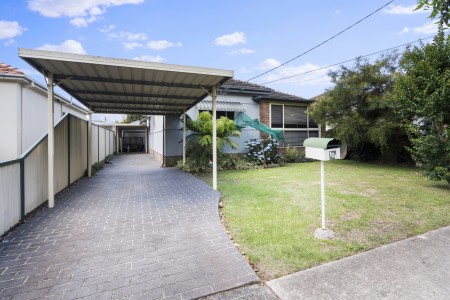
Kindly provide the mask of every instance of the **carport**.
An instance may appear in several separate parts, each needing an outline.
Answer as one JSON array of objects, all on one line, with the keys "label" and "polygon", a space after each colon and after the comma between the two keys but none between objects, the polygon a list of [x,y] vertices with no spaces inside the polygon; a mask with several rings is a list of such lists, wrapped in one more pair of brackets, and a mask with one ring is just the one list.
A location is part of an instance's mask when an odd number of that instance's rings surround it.
[{"label": "carport", "polygon": [[145,135],[141,142],[144,147],[145,148],[143,152],[148,153],[148,121],[142,124],[115,124],[116,148],[118,153],[123,152],[133,152],[135,150],[133,146],[127,151],[122,150],[128,145],[134,145],[137,143],[132,141],[140,138],[126,137],[127,133],[131,133],[131,134],[135,133]]},{"label": "carport", "polygon": [[[211,94],[213,117],[213,189],[217,190],[217,155],[216,132],[216,101],[218,87],[225,82],[233,77],[233,71],[216,69],[166,64],[65,53],[28,49],[19,49],[19,56],[47,78],[48,94],[48,201],[49,208],[54,206],[54,141],[53,101],[54,95],[54,87],[58,86],[90,109],[89,117],[88,134],[91,135],[92,113],[107,113],[165,115],[174,115],[185,116],[185,112],[207,96]],[[91,177],[91,140],[88,136],[88,176]],[[185,130],[183,130],[183,161],[185,157]]]}]

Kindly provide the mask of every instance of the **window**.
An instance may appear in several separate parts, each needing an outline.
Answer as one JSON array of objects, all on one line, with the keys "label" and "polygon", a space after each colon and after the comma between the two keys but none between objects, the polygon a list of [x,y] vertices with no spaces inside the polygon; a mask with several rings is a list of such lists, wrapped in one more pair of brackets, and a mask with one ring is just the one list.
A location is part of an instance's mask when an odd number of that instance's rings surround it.
[{"label": "window", "polygon": [[285,137],[285,144],[293,146],[303,146],[304,140],[310,137],[319,137],[319,130],[318,126],[309,116],[308,111],[308,107],[304,106],[287,105],[279,104],[271,104],[270,115],[270,124],[273,129],[282,129]]},{"label": "window", "polygon": [[[216,111],[216,119],[218,119],[223,116],[228,118],[229,119],[234,120],[235,116],[235,112],[231,111]],[[205,110],[200,110],[199,113],[204,111]],[[211,113],[212,115],[212,111],[208,111]]]}]

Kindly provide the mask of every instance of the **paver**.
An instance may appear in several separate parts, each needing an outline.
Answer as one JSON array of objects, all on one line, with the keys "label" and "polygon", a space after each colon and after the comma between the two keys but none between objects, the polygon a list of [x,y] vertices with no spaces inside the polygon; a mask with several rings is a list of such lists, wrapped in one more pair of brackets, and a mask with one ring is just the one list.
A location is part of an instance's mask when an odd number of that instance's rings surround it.
[{"label": "paver", "polygon": [[45,295],[57,299],[108,299],[123,298],[138,299],[142,297],[154,299],[192,299],[258,281],[257,276],[229,239],[219,219],[218,210],[219,193],[197,178],[174,168],[161,168],[157,162],[145,154],[119,155],[106,168],[90,179],[83,179],[59,196],[53,209],[44,208],[3,239],[0,245],[0,299],[41,298]]}]

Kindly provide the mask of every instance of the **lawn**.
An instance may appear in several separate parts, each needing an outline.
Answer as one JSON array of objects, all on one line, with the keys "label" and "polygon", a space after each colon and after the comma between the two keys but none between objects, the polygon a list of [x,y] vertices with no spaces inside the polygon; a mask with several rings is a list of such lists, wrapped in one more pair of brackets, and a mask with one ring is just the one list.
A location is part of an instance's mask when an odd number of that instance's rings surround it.
[{"label": "lawn", "polygon": [[361,252],[450,224],[450,190],[446,182],[435,182],[429,181],[420,176],[415,168],[360,163],[349,161],[325,162],[327,211],[328,227],[338,235],[335,239],[326,241],[314,239],[314,230],[320,227],[321,222],[320,199],[320,162],[293,164],[278,168],[230,171],[219,172],[218,188],[222,194],[223,207],[222,211],[226,227],[241,251],[247,257],[262,279],[268,280]]}]

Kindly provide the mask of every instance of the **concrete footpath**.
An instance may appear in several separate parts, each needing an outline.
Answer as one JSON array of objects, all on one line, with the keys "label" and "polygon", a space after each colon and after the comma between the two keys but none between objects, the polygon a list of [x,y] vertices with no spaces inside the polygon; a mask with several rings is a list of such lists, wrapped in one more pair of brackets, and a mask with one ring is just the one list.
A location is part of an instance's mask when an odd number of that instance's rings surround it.
[{"label": "concrete footpath", "polygon": [[450,299],[450,226],[374,249],[360,254],[267,282],[268,286],[282,299],[409,299]]}]

